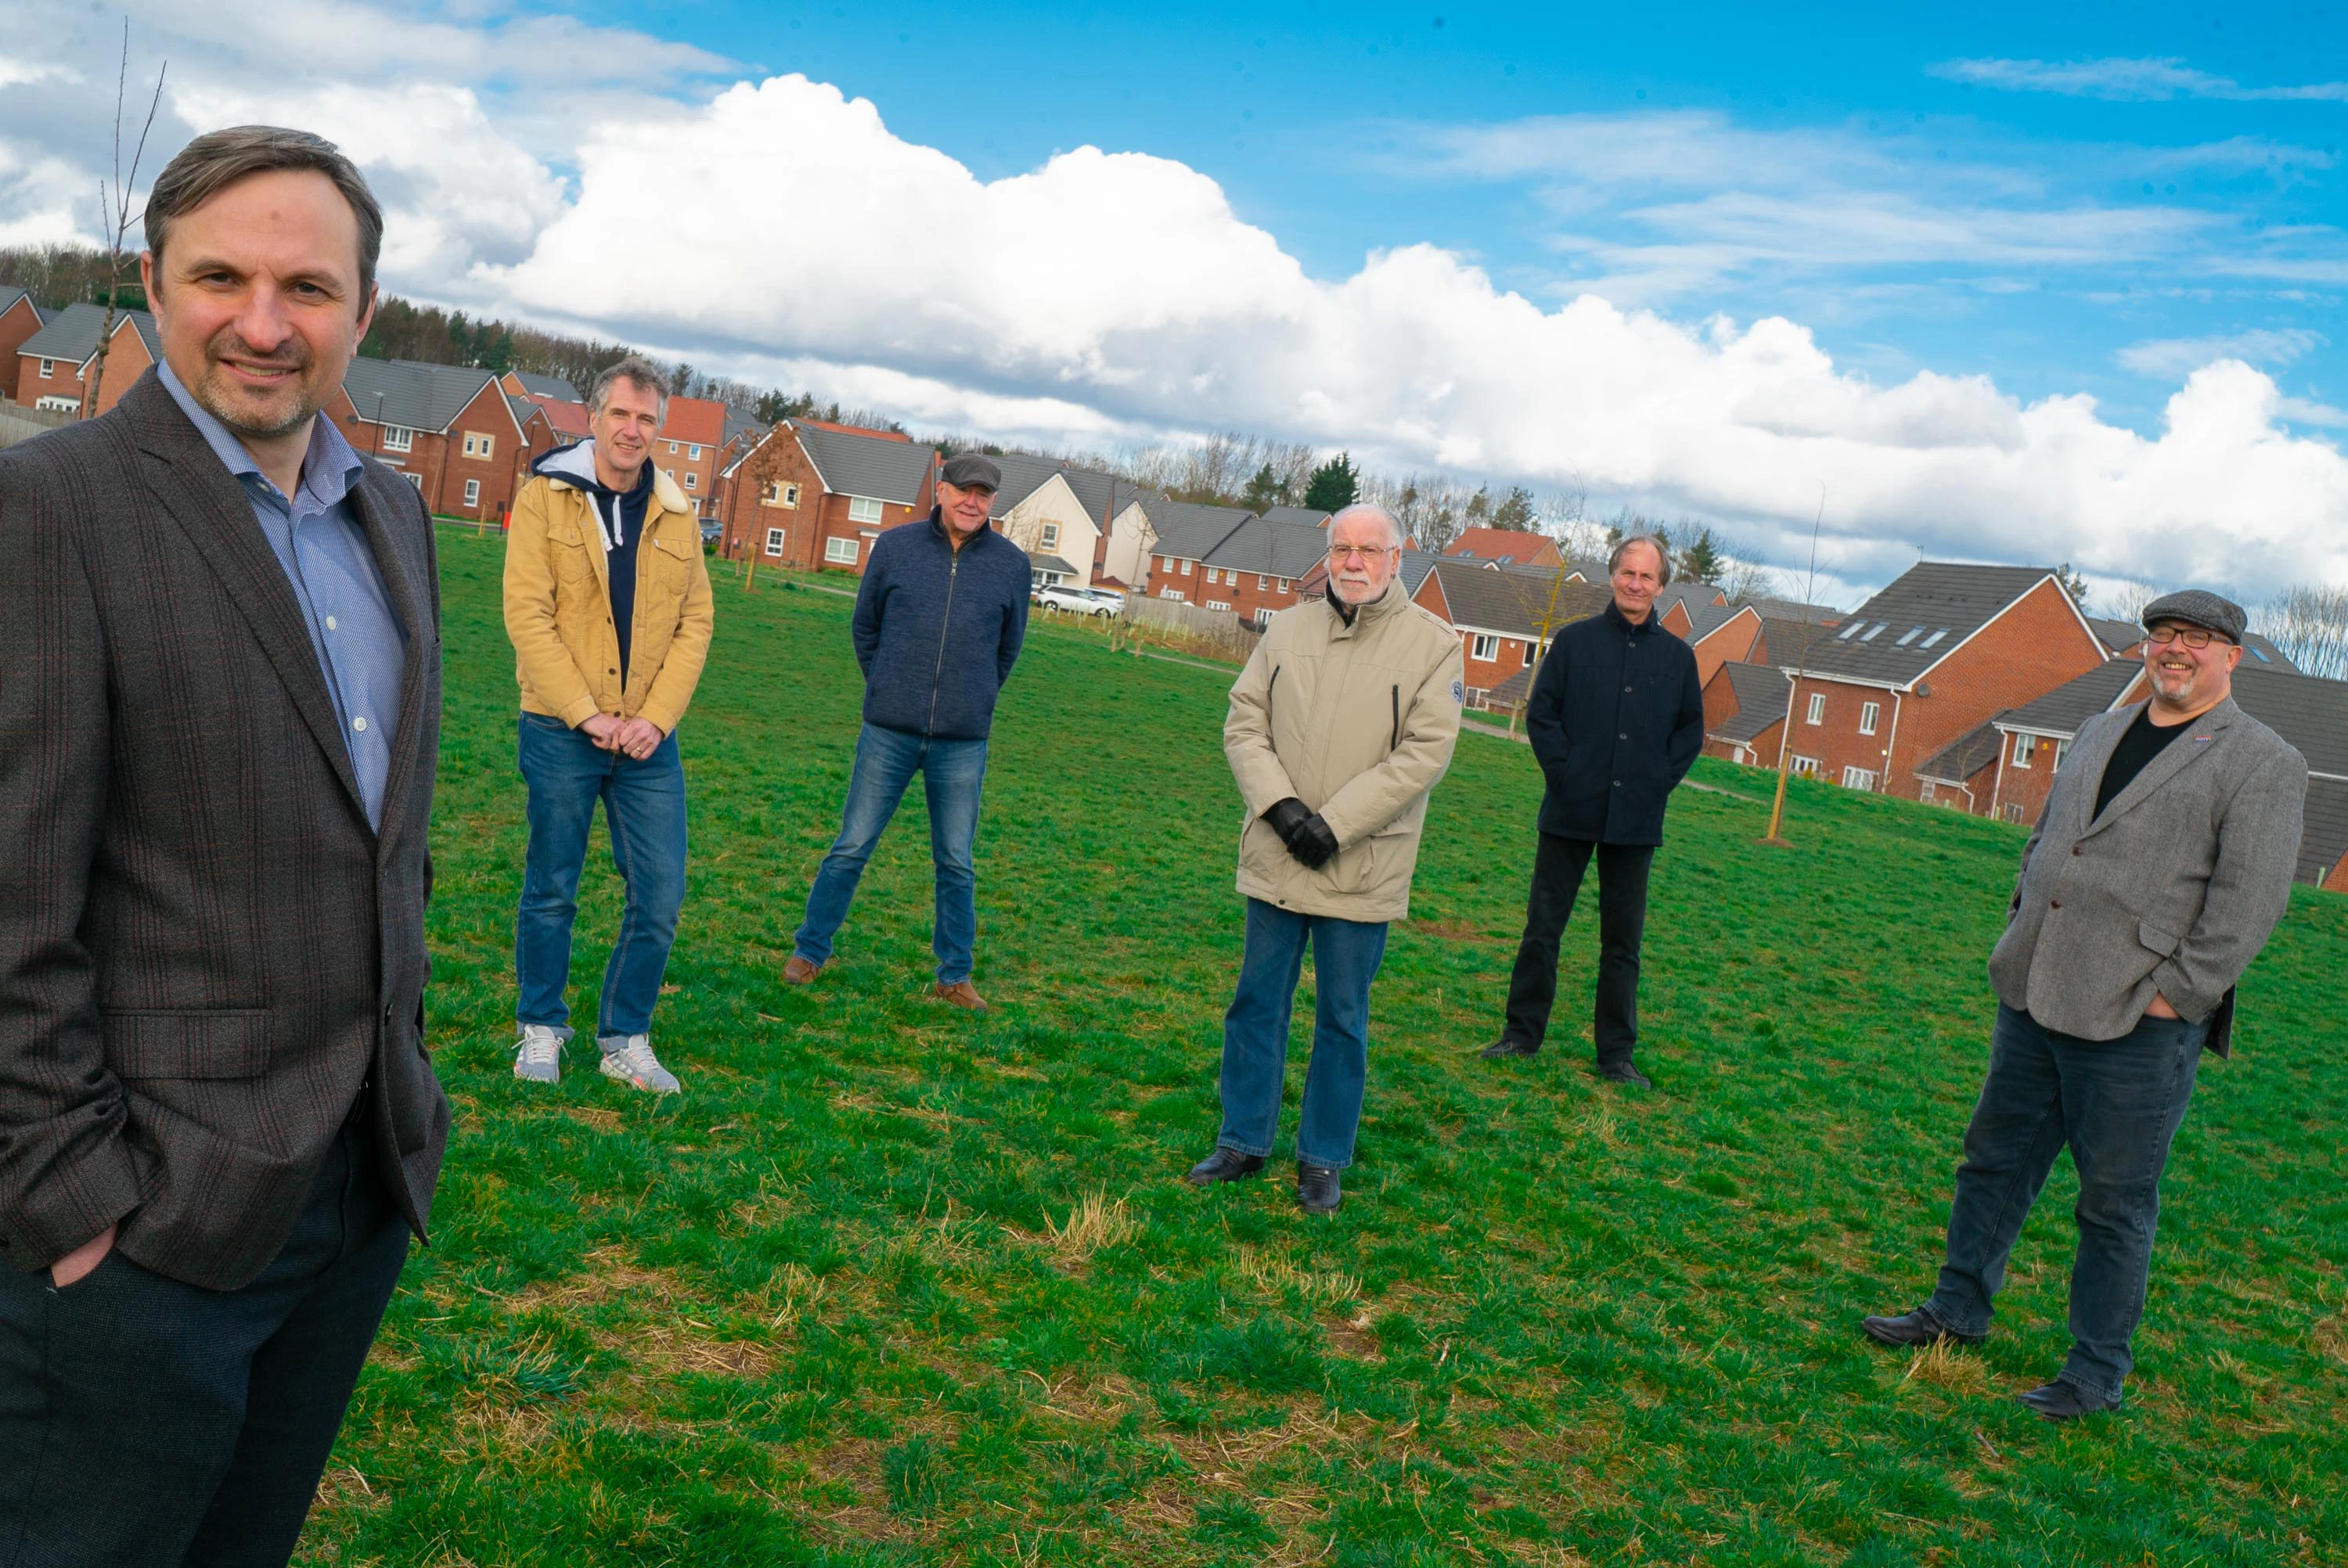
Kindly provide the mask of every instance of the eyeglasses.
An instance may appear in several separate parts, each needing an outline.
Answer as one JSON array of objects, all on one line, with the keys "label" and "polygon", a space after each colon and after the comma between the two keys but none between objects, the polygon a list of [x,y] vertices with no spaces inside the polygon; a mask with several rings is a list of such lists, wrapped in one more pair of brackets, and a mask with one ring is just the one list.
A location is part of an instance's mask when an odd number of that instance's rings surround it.
[{"label": "eyeglasses", "polygon": [[2150,628],[2147,634],[2149,641],[2157,645],[2166,646],[2180,641],[2188,648],[2199,649],[2209,646],[2216,633],[2206,628],[2164,625]]},{"label": "eyeglasses", "polygon": [[1357,560],[1365,562],[1390,552],[1395,547],[1333,546],[1326,552],[1332,560],[1340,562]]}]

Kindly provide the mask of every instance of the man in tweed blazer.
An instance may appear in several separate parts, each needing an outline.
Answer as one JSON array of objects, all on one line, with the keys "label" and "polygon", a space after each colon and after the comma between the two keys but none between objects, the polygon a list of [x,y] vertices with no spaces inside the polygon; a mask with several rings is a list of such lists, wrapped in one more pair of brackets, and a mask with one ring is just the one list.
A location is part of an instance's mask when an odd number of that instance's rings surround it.
[{"label": "man in tweed blazer", "polygon": [[422,1234],[447,1136],[448,1107],[422,1047],[428,819],[440,714],[438,609],[430,521],[409,483],[356,455],[317,411],[335,392],[370,317],[381,215],[356,170],[329,144],[300,132],[245,127],[197,138],[160,174],[148,206],[145,276],[164,353],[114,409],[0,455],[0,556],[10,564],[9,607],[0,617],[0,813],[15,837],[0,866],[0,1564],[284,1563],[413,1234]]},{"label": "man in tweed blazer", "polygon": [[1869,1337],[1901,1347],[1984,1338],[2009,1252],[2058,1154],[2067,1143],[2079,1176],[2078,1248],[2070,1286],[2071,1355],[2054,1381],[2020,1398],[2054,1420],[2118,1408],[2132,1360],[2128,1345],[2144,1308],[2161,1173],[2192,1090],[2202,1048],[2229,1053],[2236,984],[2284,911],[2300,843],[2308,768],[2299,753],[2233,703],[2229,692],[2247,619],[2240,607],[2214,594],[2191,589],[2156,600],[2144,612],[2149,699],[2083,724],[2025,849],[2007,927],[1988,965],[2000,1002],[1988,1074],[1965,1138],[1938,1289],[1914,1312],[1864,1320]]}]

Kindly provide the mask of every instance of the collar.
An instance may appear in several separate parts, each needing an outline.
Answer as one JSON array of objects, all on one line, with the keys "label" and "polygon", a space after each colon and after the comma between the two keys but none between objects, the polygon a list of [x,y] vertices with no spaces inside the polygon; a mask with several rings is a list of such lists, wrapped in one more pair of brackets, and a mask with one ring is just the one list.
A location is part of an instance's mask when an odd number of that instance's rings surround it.
[{"label": "collar", "polygon": [[[355,484],[365,465],[329,419],[314,415],[309,445],[304,460],[300,483],[322,507],[340,502]],[[157,378],[232,477],[242,482],[258,483],[273,495],[275,488],[238,437],[186,390],[166,361],[156,361]]]},{"label": "collar", "polygon": [[1602,613],[1617,627],[1634,635],[1650,632],[1656,629],[1659,616],[1651,604],[1648,615],[1643,622],[1633,623],[1622,614],[1618,604],[1611,598]]},{"label": "collar", "polygon": [[[953,541],[942,518],[942,508],[934,504],[927,520],[931,528],[939,540],[953,548]],[[964,548],[975,545],[981,537],[994,531],[992,518],[964,541]]]},{"label": "collar", "polygon": [[1337,595],[1333,578],[1324,584],[1324,596],[1331,608],[1344,626],[1351,628],[1363,618],[1377,619],[1390,613],[1406,600],[1400,588],[1400,576],[1398,571],[1377,597],[1358,606],[1349,606]]}]

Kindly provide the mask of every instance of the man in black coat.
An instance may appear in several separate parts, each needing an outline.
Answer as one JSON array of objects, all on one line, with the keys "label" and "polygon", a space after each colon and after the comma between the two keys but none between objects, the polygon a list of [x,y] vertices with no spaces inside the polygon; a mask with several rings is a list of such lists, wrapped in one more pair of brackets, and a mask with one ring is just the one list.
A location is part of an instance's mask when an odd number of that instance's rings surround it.
[{"label": "man in black coat", "polygon": [[1667,553],[1658,539],[1638,536],[1618,544],[1609,559],[1612,602],[1601,612],[1560,631],[1534,678],[1527,709],[1527,732],[1546,779],[1526,927],[1511,978],[1502,1036],[1480,1053],[1488,1059],[1532,1056],[1543,1041],[1555,996],[1560,939],[1593,855],[1600,873],[1601,960],[1595,999],[1594,1044],[1601,1076],[1641,1088],[1651,1084],[1632,1062],[1637,1037],[1636,993],[1650,867],[1662,831],[1667,796],[1686,774],[1701,749],[1704,729],[1702,693],[1693,651],[1656,621],[1653,600],[1671,579]]},{"label": "man in black coat", "polygon": [[431,523],[410,484],[353,451],[324,414],[371,318],[381,210],[347,159],[305,132],[249,126],[198,138],[159,175],[146,206],[143,273],[163,354],[111,409],[0,454],[0,552],[11,563],[10,611],[0,619],[0,815],[14,835],[0,863],[0,1562],[62,1565],[281,1563],[288,1560],[411,1237],[424,1229],[448,1132],[448,1107],[423,1050],[428,825],[440,714],[440,631]]}]

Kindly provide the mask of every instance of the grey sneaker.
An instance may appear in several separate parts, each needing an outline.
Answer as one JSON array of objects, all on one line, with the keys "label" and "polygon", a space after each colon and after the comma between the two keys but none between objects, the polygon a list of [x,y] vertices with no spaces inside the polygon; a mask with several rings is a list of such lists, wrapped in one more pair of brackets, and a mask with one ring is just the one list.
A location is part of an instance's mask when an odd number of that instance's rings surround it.
[{"label": "grey sneaker", "polygon": [[551,1026],[531,1024],[520,1026],[520,1041],[516,1053],[514,1071],[517,1078],[523,1081],[551,1083],[559,1081],[563,1035]]},{"label": "grey sneaker", "polygon": [[627,1037],[607,1037],[598,1040],[602,1048],[601,1070],[607,1077],[624,1081],[640,1090],[658,1094],[675,1093],[680,1091],[679,1080],[658,1061],[649,1044],[648,1034]]}]

